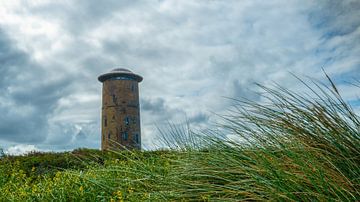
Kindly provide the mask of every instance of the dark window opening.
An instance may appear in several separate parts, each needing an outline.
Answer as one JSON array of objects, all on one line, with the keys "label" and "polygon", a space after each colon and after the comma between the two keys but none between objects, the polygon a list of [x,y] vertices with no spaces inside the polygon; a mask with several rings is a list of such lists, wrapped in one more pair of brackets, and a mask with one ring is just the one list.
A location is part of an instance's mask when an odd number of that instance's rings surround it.
[{"label": "dark window opening", "polygon": [[107,127],[107,118],[105,116],[104,121],[104,126]]},{"label": "dark window opening", "polygon": [[123,132],[122,136],[123,140],[126,140],[124,141],[128,140],[128,133],[127,132]]},{"label": "dark window opening", "polygon": [[117,100],[116,95],[112,95],[112,99],[114,104],[118,103],[117,102]]},{"label": "dark window opening", "polygon": [[129,125],[129,117],[125,117],[124,121],[126,125]]},{"label": "dark window opening", "polygon": [[136,79],[132,77],[120,76],[116,77],[113,77],[108,80],[129,80],[136,81]]},{"label": "dark window opening", "polygon": [[108,139],[111,139],[111,134],[112,133],[108,132]]},{"label": "dark window opening", "polygon": [[139,135],[137,134],[135,134],[134,139],[135,143],[138,144],[139,142]]}]

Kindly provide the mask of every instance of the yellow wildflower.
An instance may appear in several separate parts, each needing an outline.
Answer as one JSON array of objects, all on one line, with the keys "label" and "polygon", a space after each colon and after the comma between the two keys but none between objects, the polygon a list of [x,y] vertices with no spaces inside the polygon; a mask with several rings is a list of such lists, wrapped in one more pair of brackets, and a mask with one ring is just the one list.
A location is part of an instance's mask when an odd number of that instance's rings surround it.
[{"label": "yellow wildflower", "polygon": [[122,197],[122,192],[120,190],[116,192],[116,196],[121,199]]},{"label": "yellow wildflower", "polygon": [[32,193],[36,193],[38,190],[37,185],[33,185],[32,189]]}]

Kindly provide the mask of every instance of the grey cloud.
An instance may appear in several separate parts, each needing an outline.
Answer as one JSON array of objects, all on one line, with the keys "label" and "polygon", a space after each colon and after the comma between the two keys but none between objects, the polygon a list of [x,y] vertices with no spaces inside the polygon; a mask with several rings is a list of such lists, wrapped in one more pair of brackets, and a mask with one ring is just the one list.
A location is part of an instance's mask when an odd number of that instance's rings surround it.
[{"label": "grey cloud", "polygon": [[[68,93],[67,85],[71,82],[72,78],[70,76],[69,78],[58,80],[60,81],[41,82],[33,86],[26,86],[25,83],[21,84],[17,83],[22,87],[14,92],[10,93],[11,97],[16,104],[23,105],[31,105],[36,106],[42,109],[47,112],[53,109],[57,103],[57,99],[58,100],[66,93]],[[35,83],[37,81],[32,81]]]},{"label": "grey cloud", "polygon": [[209,115],[208,115],[204,113],[199,113],[189,118],[188,121],[191,124],[196,124],[203,123],[207,123],[209,119]]},{"label": "grey cloud", "polygon": [[184,122],[186,118],[186,112],[184,109],[180,108],[172,107],[168,106],[168,103],[163,99],[165,98],[153,97],[145,97],[140,100],[141,111],[142,115],[142,119],[145,125],[160,125],[167,124],[170,122],[174,122],[178,123],[180,122]]},{"label": "grey cloud", "polygon": [[100,132],[99,127],[100,127],[98,122],[87,123],[81,124],[67,123],[57,122],[50,125],[49,127],[51,127],[50,132],[46,140],[42,145],[46,148],[51,147],[56,150],[66,150],[73,149],[78,147],[99,148],[100,146]]},{"label": "grey cloud", "polygon": [[259,101],[260,100],[260,96],[256,91],[255,87],[255,82],[250,82],[247,80],[234,80],[233,83],[233,89],[232,87],[233,94],[233,98],[238,99],[243,99],[243,98],[255,101]]},{"label": "grey cloud", "polygon": [[152,99],[147,99],[143,98],[145,99],[141,99],[141,109],[146,111],[150,111],[152,113],[160,114],[165,112],[169,109],[166,108],[164,99],[160,98]]},{"label": "grey cloud", "polygon": [[45,4],[41,4],[28,8],[28,12],[32,14],[39,14],[42,16],[49,18],[62,24],[65,29],[63,30],[75,34],[80,34],[88,30],[93,28],[94,26],[98,26],[102,23],[106,23],[112,16],[115,12],[120,12],[120,13],[130,7],[138,6],[139,5],[147,3],[145,2],[130,0],[121,0],[123,1],[113,0],[100,1],[92,0],[80,0],[69,2],[70,1],[56,2],[50,2]]},{"label": "grey cloud", "polygon": [[314,10],[309,14],[309,21],[316,27],[326,30],[325,37],[333,37],[339,35],[345,35],[355,31],[360,25],[360,15],[359,11],[360,7],[360,2],[356,0],[347,0],[339,1],[325,0],[323,1],[319,1],[319,5],[314,7],[313,6]]},{"label": "grey cloud", "polygon": [[76,134],[75,139],[78,141],[85,141],[87,139],[87,135],[83,132],[85,131],[80,130],[82,131],[80,131]]},{"label": "grey cloud", "polygon": [[21,51],[15,48],[13,44],[10,40],[8,36],[6,35],[2,29],[0,29],[0,72],[1,78],[0,82],[1,86],[0,90],[4,90],[4,85],[9,83],[18,75],[16,75],[19,70],[23,64],[28,64],[29,60],[28,55]]},{"label": "grey cloud", "polygon": [[41,66],[32,60],[28,54],[17,47],[15,42],[10,39],[4,32],[0,31],[0,68],[3,78],[1,81],[0,110],[0,138],[6,140],[16,142],[38,143],[42,142],[46,139],[48,126],[48,118],[57,102],[63,95],[67,91],[64,89],[70,84],[71,76],[66,79],[52,80],[48,78],[46,72],[44,72]]},{"label": "grey cloud", "polygon": [[[25,21],[28,17],[54,25],[50,30],[40,24],[39,35],[33,36],[35,29],[22,33],[16,32],[14,27],[26,27],[19,21],[9,22],[6,32],[16,37],[24,47],[30,47],[38,53],[46,53],[41,64],[33,60],[33,53],[21,51],[12,40],[0,33],[0,65],[0,73],[3,78],[0,82],[0,134],[0,138],[8,140],[41,142],[49,148],[60,149],[70,149],[80,146],[98,147],[100,140],[100,129],[101,85],[96,79],[98,75],[118,66],[128,68],[144,77],[144,81],[140,85],[141,107],[144,142],[156,135],[154,124],[162,124],[168,121],[178,123],[186,119],[200,125],[209,121],[206,110],[222,113],[230,105],[223,97],[259,99],[254,90],[253,81],[267,84],[275,81],[286,87],[298,87],[287,72],[319,78],[323,76],[321,69],[324,65],[332,76],[346,77],[353,75],[359,65],[359,31],[355,28],[359,27],[358,1],[335,2],[326,0],[313,3],[301,1],[205,1],[95,1],[76,0],[70,1],[24,4],[10,13]],[[53,50],[45,49],[53,45],[52,37],[64,43]],[[17,128],[7,127],[17,122],[25,123]],[[47,38],[43,32],[49,32],[51,37]]]},{"label": "grey cloud", "polygon": [[342,78],[347,78],[347,75],[355,75],[359,70],[359,64],[360,60],[356,59],[360,52],[360,2],[355,0],[333,1],[329,0],[325,0],[319,2],[316,6],[312,7],[309,16],[309,21],[314,27],[314,28],[322,33],[321,39],[321,44],[314,52],[315,56],[320,56],[324,58],[325,71],[331,72],[335,71],[338,73],[333,77]]}]

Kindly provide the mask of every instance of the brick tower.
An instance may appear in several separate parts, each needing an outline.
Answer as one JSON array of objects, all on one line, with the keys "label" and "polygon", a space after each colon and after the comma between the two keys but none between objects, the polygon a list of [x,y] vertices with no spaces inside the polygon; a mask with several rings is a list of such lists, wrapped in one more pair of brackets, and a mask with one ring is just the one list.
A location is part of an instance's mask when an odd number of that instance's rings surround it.
[{"label": "brick tower", "polygon": [[141,149],[141,135],[140,120],[139,97],[139,92],[138,83],[142,81],[142,77],[126,69],[118,68],[107,73],[103,74],[98,77],[98,80],[103,83],[102,98],[102,137],[101,146],[102,150],[113,149]]}]

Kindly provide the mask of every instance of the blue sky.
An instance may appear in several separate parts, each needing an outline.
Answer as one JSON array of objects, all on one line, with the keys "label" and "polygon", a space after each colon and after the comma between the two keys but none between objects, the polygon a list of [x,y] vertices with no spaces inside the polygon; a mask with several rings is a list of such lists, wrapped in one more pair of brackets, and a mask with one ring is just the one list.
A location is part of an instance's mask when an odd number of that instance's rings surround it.
[{"label": "blue sky", "polygon": [[196,127],[205,127],[216,120],[212,113],[225,113],[231,103],[225,97],[260,99],[253,91],[257,89],[252,83],[257,82],[268,85],[274,82],[298,91],[303,89],[289,72],[302,77],[309,76],[320,81],[325,80],[322,68],[337,82],[345,99],[354,104],[358,111],[359,88],[349,85],[349,81],[358,80],[360,75],[360,2],[348,0],[338,1],[325,0],[315,1],[198,0],[178,0],[138,1],[132,0],[112,1],[74,0],[56,1],[37,0],[33,1],[0,1],[0,105],[0,146],[10,153],[19,153],[29,150],[68,150],[80,147],[100,148],[100,136],[101,83],[96,80],[98,75],[117,67],[127,68],[144,77],[144,81],[140,84],[143,147],[152,149],[158,133],[155,125],[165,125],[168,121],[180,123],[187,119]]}]

